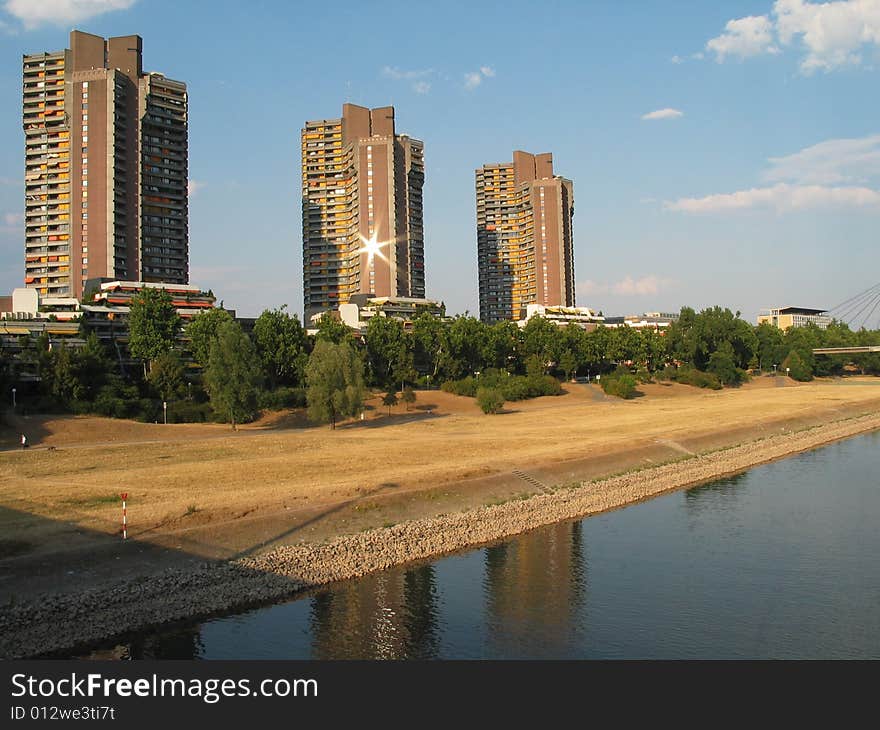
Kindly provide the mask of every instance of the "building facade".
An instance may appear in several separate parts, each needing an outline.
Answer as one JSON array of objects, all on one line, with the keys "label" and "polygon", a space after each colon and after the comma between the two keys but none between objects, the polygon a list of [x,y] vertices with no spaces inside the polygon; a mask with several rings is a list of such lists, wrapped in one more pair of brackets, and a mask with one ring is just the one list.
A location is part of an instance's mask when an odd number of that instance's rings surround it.
[{"label": "building facade", "polygon": [[304,309],[306,322],[314,312],[336,309],[356,294],[384,297],[424,298],[425,293],[423,209],[422,193],[425,176],[423,142],[396,132],[393,106],[372,109],[344,103],[342,118],[307,121],[301,132],[302,167],[303,261]]},{"label": "building facade", "polygon": [[90,278],[128,279],[185,284],[189,278],[188,243],[188,98],[185,84],[142,70],[142,39],[135,35],[107,39],[75,30],[70,33],[70,49],[23,56],[23,125],[25,137],[25,286],[36,288],[42,295],[82,297],[84,282]]},{"label": "building facade", "polygon": [[515,150],[512,163],[488,164],[476,170],[477,234],[480,318],[485,322],[524,319],[528,304],[535,303],[550,306],[575,307],[574,255],[572,226],[574,211],[573,181],[554,175],[552,153],[534,155]]},{"label": "building facade", "polygon": [[781,307],[762,311],[757,318],[757,324],[768,323],[782,330],[786,330],[791,327],[801,327],[812,323],[821,329],[825,329],[832,323],[833,319],[825,310],[799,307]]}]

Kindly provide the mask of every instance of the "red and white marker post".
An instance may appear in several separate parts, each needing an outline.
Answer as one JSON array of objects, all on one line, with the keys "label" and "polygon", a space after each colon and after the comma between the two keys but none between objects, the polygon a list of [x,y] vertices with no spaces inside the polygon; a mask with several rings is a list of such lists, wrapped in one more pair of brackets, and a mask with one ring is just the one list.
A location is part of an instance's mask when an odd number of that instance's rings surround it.
[{"label": "red and white marker post", "polygon": [[122,505],[122,536],[123,540],[127,539],[127,521],[126,502],[128,494],[126,493],[121,493]]}]

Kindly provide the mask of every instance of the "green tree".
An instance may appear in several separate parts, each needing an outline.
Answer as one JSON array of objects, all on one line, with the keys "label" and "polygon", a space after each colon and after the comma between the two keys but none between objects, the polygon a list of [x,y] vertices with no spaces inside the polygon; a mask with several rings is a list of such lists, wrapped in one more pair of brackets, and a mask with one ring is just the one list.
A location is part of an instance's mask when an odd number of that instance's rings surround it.
[{"label": "green tree", "polygon": [[504,320],[486,328],[486,334],[484,342],[485,349],[482,358],[485,366],[510,371],[516,369],[517,359],[521,345],[522,331],[515,322]]},{"label": "green tree", "polygon": [[259,361],[253,344],[237,322],[229,321],[221,324],[217,331],[217,335],[212,343],[204,380],[213,410],[231,423],[233,428],[239,423],[251,420],[257,413],[257,397],[261,379]]},{"label": "green tree", "polygon": [[189,348],[194,361],[203,368],[207,366],[210,354],[211,346],[217,335],[217,331],[222,324],[232,320],[230,313],[223,308],[212,308],[198,314],[185,326],[185,333],[190,342]]},{"label": "green tree", "polygon": [[572,378],[572,374],[577,370],[578,365],[577,358],[571,350],[567,349],[560,355],[559,365],[560,369],[564,372],[566,379],[569,380]]},{"label": "green tree", "polygon": [[254,343],[265,374],[273,388],[279,385],[297,386],[302,384],[306,364],[308,360],[306,334],[296,314],[291,316],[285,310],[287,305],[283,305],[280,309],[264,310],[255,323],[253,333]]},{"label": "green tree", "polygon": [[164,401],[170,401],[180,396],[185,387],[185,373],[184,366],[179,357],[174,351],[162,354],[154,360],[148,376],[148,381]]},{"label": "green tree", "polygon": [[83,388],[78,376],[78,365],[76,355],[73,349],[63,345],[52,348],[50,360],[51,364],[51,393],[60,405],[68,406],[74,401],[80,400],[84,394]]},{"label": "green tree", "polygon": [[532,354],[525,360],[525,368],[527,377],[535,380],[543,378],[546,372],[545,362],[541,356],[537,354]]},{"label": "green tree", "polygon": [[402,395],[402,399],[406,405],[406,410],[408,411],[411,405],[416,402],[417,398],[415,393],[411,387],[408,386],[403,389]]},{"label": "green tree", "polygon": [[145,288],[131,298],[128,322],[129,328],[129,351],[132,357],[144,361],[144,375],[155,359],[171,350],[175,343],[175,338],[180,325],[180,319],[172,303],[170,294],[165,289]]},{"label": "green tree", "polygon": [[336,315],[330,313],[326,313],[319,318],[316,326],[317,332],[315,337],[317,341],[324,341],[339,344],[353,341],[353,331]]},{"label": "green tree", "polygon": [[706,370],[706,371],[715,374],[723,385],[733,385],[738,384],[741,380],[741,375],[735,364],[733,346],[728,342],[722,342],[718,349],[711,355]]},{"label": "green tree", "polygon": [[486,414],[496,414],[501,410],[504,404],[504,398],[500,390],[495,388],[481,388],[477,388],[476,398],[477,402],[481,409]]},{"label": "green tree", "polygon": [[533,316],[528,321],[523,329],[522,336],[522,350],[523,356],[527,361],[530,356],[538,356],[544,364],[544,369],[559,361],[562,337],[560,328],[552,322],[540,316]]},{"label": "green tree", "polygon": [[484,362],[483,355],[486,348],[487,326],[475,318],[468,316],[457,316],[446,328],[444,345],[440,357],[440,372],[439,377],[449,380],[456,380],[484,369]]},{"label": "green tree", "polygon": [[402,323],[398,319],[375,316],[370,319],[366,327],[365,340],[367,359],[373,383],[383,388],[387,388],[400,381],[412,367],[412,352],[404,332]]},{"label": "green tree", "polygon": [[783,333],[779,328],[767,322],[763,322],[755,328],[757,344],[757,355],[760,368],[764,371],[770,371],[774,365],[778,366],[784,357]]},{"label": "green tree", "polygon": [[596,330],[590,332],[583,338],[580,359],[590,372],[595,373],[608,369],[610,363],[609,354],[611,347],[611,339],[613,330],[604,326],[599,326]]},{"label": "green tree", "polygon": [[810,379],[815,371],[816,361],[813,349],[822,346],[822,331],[812,323],[806,326],[790,327],[784,333],[784,351],[790,354],[792,350],[796,351],[800,360],[809,371]]},{"label": "green tree", "polygon": [[642,351],[644,352],[646,369],[650,372],[654,372],[663,369],[667,361],[667,345],[665,336],[653,328],[645,328],[641,330],[642,342]]},{"label": "green tree", "polygon": [[310,356],[306,369],[307,398],[309,418],[317,422],[329,422],[332,430],[340,418],[356,416],[362,410],[365,391],[363,375],[363,364],[351,345],[346,342],[336,343],[325,340],[318,340]]},{"label": "green tree", "polygon": [[812,371],[808,365],[802,358],[797,350],[792,350],[782,363],[782,371],[786,372],[789,377],[797,381],[804,382],[811,381],[813,377]]},{"label": "green tree", "polygon": [[391,416],[391,408],[397,405],[398,401],[398,397],[394,391],[389,391],[383,396],[382,401],[383,405],[387,406],[388,410],[388,415]]},{"label": "green tree", "polygon": [[440,365],[441,357],[446,339],[446,328],[441,320],[427,312],[423,312],[414,319],[412,331],[412,342],[414,362],[414,367],[419,373],[430,376],[436,383]]}]

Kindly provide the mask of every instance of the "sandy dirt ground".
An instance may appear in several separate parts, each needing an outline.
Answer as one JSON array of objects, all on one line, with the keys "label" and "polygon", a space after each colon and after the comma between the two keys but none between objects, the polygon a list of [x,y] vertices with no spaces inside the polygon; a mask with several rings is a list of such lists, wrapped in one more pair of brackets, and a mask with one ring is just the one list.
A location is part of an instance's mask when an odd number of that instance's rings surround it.
[{"label": "sandy dirt ground", "polygon": [[[228,426],[144,424],[88,417],[43,418],[34,416],[11,421],[3,436],[7,450],[0,453],[0,602],[10,597],[63,589],[66,583],[97,585],[117,579],[120,571],[149,573],[167,566],[254,555],[284,544],[319,543],[341,535],[501,502],[573,483],[831,421],[880,411],[880,379],[856,377],[797,384],[785,378],[762,377],[736,390],[704,391],[675,384],[640,385],[641,396],[629,402],[606,396],[594,385],[566,384],[566,395],[510,404],[495,417],[481,414],[472,400],[436,391],[418,392],[417,404],[407,412],[401,404],[389,411],[373,400],[365,420],[348,422],[335,430],[308,426],[301,412],[277,413],[233,432]],[[128,492],[129,541],[121,543],[119,493]],[[14,447],[18,431],[26,431],[33,446],[23,451]]]}]

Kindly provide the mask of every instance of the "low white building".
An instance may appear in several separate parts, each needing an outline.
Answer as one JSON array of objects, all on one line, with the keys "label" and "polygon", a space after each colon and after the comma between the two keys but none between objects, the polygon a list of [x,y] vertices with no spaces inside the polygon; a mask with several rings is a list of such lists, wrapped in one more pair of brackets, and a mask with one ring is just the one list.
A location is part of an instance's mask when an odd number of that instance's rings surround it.
[{"label": "low white building", "polygon": [[594,329],[605,322],[605,318],[601,315],[586,307],[549,306],[536,303],[527,304],[525,317],[516,323],[523,328],[532,317],[539,316],[560,326],[565,326],[569,324],[575,324],[587,330]]}]

